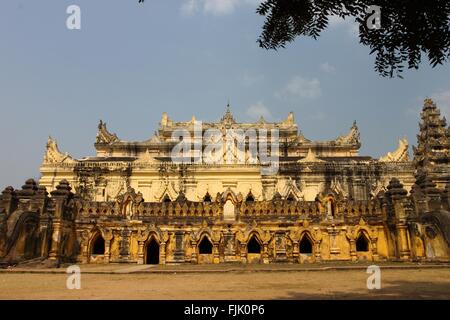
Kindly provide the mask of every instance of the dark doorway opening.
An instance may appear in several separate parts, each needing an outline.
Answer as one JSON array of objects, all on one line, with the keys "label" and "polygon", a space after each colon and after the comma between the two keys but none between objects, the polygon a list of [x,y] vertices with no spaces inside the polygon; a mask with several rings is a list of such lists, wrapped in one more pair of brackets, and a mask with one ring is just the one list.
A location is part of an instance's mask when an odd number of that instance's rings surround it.
[{"label": "dark doorway opening", "polygon": [[369,246],[369,244],[367,238],[362,234],[361,233],[357,239],[356,244],[356,251],[359,252],[368,252]]},{"label": "dark doorway opening", "polygon": [[95,255],[104,255],[105,251],[105,242],[102,236],[100,234],[94,241],[92,248],[92,254]]},{"label": "dark doorway opening", "polygon": [[250,254],[260,254],[261,252],[261,246],[257,240],[256,240],[255,236],[252,236],[252,237],[248,243],[247,246],[247,252]]},{"label": "dark doorway opening", "polygon": [[160,254],[159,249],[159,245],[153,237],[147,245],[146,250],[146,264],[159,264],[159,256]]},{"label": "dark doorway opening", "polygon": [[213,246],[212,244],[206,236],[205,235],[199,245],[199,254],[212,254],[213,250]]},{"label": "dark doorway opening", "polygon": [[300,243],[300,253],[303,254],[312,254],[312,244],[308,237],[304,235]]}]

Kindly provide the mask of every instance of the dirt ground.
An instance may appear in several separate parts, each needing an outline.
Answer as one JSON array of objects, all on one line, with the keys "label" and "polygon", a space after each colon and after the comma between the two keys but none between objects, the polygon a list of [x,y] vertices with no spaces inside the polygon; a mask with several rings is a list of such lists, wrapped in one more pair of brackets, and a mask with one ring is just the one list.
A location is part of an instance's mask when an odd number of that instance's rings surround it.
[{"label": "dirt ground", "polygon": [[310,270],[252,271],[247,269],[224,272],[182,273],[175,270],[164,273],[135,273],[140,270],[127,268],[121,268],[122,273],[110,274],[108,270],[94,274],[90,268],[82,269],[80,290],[69,290],[66,286],[68,275],[64,273],[28,273],[6,272],[0,273],[0,299],[168,299],[204,299],[211,300],[222,299],[226,300],[259,299],[450,299],[450,268],[404,269],[381,269],[381,290],[368,290],[366,286],[368,275],[364,269],[314,271]]}]

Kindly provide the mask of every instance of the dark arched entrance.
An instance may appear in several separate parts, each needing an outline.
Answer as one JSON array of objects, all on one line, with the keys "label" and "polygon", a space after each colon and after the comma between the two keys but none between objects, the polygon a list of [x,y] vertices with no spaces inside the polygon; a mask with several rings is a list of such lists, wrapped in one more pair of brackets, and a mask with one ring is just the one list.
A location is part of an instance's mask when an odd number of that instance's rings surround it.
[{"label": "dark arched entrance", "polygon": [[213,252],[213,246],[209,239],[208,239],[205,235],[199,245],[199,254],[212,254]]},{"label": "dark arched entrance", "polygon": [[260,254],[261,252],[261,246],[259,242],[258,241],[255,236],[252,236],[250,240],[247,245],[247,252],[250,254]]},{"label": "dark arched entrance", "polygon": [[309,238],[305,235],[304,235],[300,243],[299,248],[301,254],[312,254],[313,252],[313,247],[311,242]]},{"label": "dark arched entrance", "polygon": [[369,243],[367,239],[363,233],[360,233],[360,234],[357,239],[356,244],[356,251],[359,252],[368,252],[369,250]]},{"label": "dark arched entrance", "polygon": [[159,264],[159,260],[160,250],[159,245],[155,239],[153,238],[147,243],[146,250],[146,264]]},{"label": "dark arched entrance", "polygon": [[105,253],[105,242],[102,236],[99,234],[95,239],[92,245],[92,254],[95,255],[104,255]]}]

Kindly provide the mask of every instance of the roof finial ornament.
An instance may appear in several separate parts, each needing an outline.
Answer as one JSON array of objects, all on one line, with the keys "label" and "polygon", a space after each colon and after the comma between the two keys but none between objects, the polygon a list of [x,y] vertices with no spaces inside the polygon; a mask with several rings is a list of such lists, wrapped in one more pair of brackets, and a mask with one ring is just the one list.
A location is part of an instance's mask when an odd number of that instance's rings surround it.
[{"label": "roof finial ornament", "polygon": [[106,123],[101,120],[100,121],[98,127],[98,131],[96,141],[96,143],[104,143],[108,144],[113,143],[119,141],[119,139],[116,134],[112,134],[107,130]]},{"label": "roof finial ornament", "polygon": [[234,119],[232,114],[231,111],[229,99],[228,100],[228,101],[225,114],[222,118],[222,122],[228,124],[236,123],[235,119]]}]

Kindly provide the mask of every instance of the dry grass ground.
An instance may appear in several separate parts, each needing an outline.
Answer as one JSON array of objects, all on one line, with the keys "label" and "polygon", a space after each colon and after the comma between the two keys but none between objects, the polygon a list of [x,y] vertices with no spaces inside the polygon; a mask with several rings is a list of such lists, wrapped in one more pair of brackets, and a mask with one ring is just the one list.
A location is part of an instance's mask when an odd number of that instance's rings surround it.
[{"label": "dry grass ground", "polygon": [[138,273],[146,271],[141,267],[122,267],[115,271],[123,273],[106,273],[114,270],[114,265],[106,268],[82,267],[81,290],[67,290],[66,285],[67,275],[63,273],[30,273],[4,272],[0,273],[0,299],[201,299],[222,299],[226,300],[257,299],[450,299],[450,268],[398,269],[382,269],[382,288],[378,290],[368,290],[366,286],[368,275],[363,268],[346,270],[309,271],[300,269],[250,272],[251,268],[243,268],[230,272],[220,272],[220,269],[209,269],[215,272],[189,273],[180,273],[184,270],[171,269],[169,273]]}]

